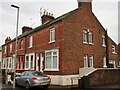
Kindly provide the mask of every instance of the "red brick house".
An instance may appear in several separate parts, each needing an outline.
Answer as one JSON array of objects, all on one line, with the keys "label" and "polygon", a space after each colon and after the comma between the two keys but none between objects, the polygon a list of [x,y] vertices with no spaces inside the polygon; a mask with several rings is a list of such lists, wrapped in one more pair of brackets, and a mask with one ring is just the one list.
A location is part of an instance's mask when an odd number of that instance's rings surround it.
[{"label": "red brick house", "polygon": [[[92,7],[91,2],[78,2],[78,8],[59,17],[58,18],[54,18],[51,14],[43,13],[45,14],[41,17],[42,19],[42,25],[33,29],[29,27],[26,26],[22,28],[22,33],[18,38],[17,56],[16,67],[18,73],[25,70],[39,70],[44,72],[50,76],[52,80],[52,84],[66,85],[70,85],[71,83],[71,77],[74,77],[79,75],[79,68],[85,68],[83,67],[92,68],[106,68],[112,65],[108,65],[113,63],[112,67],[116,68],[116,63],[118,63],[118,47],[116,43],[107,36],[107,32],[101,24],[93,13],[92,11]],[[6,69],[7,68],[12,71],[13,70],[15,53],[15,39],[11,40],[8,36],[7,38],[4,45],[2,45],[2,69]]]}]

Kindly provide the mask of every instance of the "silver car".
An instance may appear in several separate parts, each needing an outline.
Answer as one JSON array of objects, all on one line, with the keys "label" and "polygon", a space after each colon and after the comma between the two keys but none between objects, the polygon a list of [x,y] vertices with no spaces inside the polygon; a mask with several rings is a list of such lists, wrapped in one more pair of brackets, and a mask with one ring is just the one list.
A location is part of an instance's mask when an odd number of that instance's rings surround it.
[{"label": "silver car", "polygon": [[18,86],[18,85],[26,87],[26,89],[28,89],[32,87],[39,86],[43,86],[44,88],[48,88],[48,86],[49,86],[51,81],[50,77],[49,77],[45,74],[39,71],[24,71],[21,75],[16,77],[15,82],[16,86]]}]

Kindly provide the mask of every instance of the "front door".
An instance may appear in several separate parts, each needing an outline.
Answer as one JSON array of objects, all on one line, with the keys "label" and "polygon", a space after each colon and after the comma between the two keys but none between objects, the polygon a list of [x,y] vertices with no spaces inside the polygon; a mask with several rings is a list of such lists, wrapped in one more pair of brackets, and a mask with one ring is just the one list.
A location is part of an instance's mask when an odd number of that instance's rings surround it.
[{"label": "front door", "polygon": [[36,69],[38,72],[39,68],[39,54],[37,52],[36,57]]},{"label": "front door", "polygon": [[43,72],[43,63],[44,57],[43,53],[40,53],[40,71]]}]

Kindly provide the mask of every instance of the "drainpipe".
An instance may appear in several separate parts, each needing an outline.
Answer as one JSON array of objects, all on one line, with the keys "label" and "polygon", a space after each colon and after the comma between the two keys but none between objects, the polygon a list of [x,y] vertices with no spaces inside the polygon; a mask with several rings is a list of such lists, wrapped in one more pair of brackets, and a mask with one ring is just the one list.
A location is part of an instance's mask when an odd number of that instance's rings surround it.
[{"label": "drainpipe", "polygon": [[109,45],[108,41],[109,37],[108,36],[107,30],[106,28],[105,37],[106,49],[106,63],[108,69],[109,67]]}]

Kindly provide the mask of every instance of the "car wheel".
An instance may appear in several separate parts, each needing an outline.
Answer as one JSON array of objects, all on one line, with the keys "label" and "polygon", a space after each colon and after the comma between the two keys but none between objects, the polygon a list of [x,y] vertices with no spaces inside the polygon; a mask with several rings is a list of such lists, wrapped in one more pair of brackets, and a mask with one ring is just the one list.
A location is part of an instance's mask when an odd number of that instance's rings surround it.
[{"label": "car wheel", "polygon": [[43,88],[48,88],[48,85],[44,85],[46,86],[43,86]]},{"label": "car wheel", "polygon": [[25,87],[27,90],[29,90],[30,86],[29,87],[29,82],[26,82]]}]

